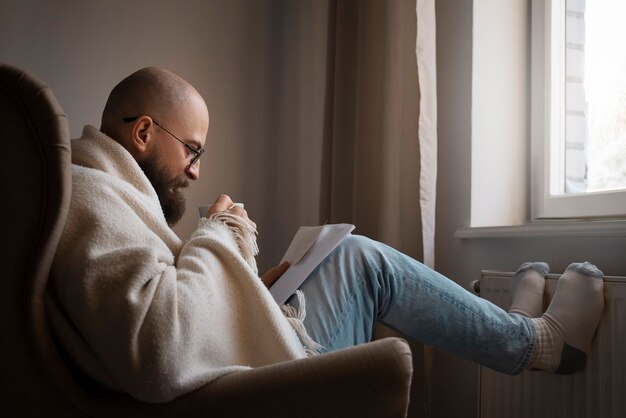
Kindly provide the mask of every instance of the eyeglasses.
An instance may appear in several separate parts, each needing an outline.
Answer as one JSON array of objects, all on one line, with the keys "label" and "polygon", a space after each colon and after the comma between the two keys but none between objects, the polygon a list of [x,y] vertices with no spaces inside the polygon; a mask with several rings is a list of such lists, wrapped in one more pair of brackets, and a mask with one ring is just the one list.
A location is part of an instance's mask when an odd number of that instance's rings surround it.
[{"label": "eyeglasses", "polygon": [[[194,165],[200,159],[201,155],[205,152],[204,148],[197,149],[186,143],[180,139],[167,129],[156,121],[157,120],[152,119],[153,122],[162,129],[182,144],[193,156],[189,164],[190,167]],[[128,123],[133,122],[139,118],[139,116],[132,117],[126,117],[122,118],[123,122]]]}]

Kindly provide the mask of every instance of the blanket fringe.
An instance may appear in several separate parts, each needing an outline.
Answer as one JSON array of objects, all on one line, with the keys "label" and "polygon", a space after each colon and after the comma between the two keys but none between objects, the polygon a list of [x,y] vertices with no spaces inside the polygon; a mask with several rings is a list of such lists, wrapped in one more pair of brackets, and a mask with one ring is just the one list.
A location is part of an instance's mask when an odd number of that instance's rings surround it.
[{"label": "blanket fringe", "polygon": [[299,307],[297,309],[287,304],[281,306],[281,310],[291,326],[296,332],[303,345],[304,350],[308,356],[317,355],[324,349],[324,347],[312,339],[307,332],[303,322],[306,316],[306,311],[305,298],[303,292],[297,289],[296,294]]},{"label": "blanket fringe", "polygon": [[209,217],[210,220],[217,220],[222,222],[227,225],[234,235],[239,248],[242,255],[248,264],[258,273],[257,269],[255,257],[259,252],[256,237],[257,231],[241,217],[225,212],[218,212]]}]

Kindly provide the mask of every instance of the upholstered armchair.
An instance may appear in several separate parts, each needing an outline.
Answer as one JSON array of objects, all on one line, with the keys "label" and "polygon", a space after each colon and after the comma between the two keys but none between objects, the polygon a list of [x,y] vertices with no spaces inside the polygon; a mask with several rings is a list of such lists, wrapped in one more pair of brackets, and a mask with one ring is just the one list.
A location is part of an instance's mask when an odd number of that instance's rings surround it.
[{"label": "upholstered armchair", "polygon": [[166,404],[148,404],[119,393],[110,393],[97,388],[73,372],[58,350],[48,328],[45,312],[44,296],[50,268],[66,217],[71,196],[71,156],[68,124],[63,110],[47,86],[19,69],[0,63],[0,193],[1,240],[0,245],[0,299],[2,341],[0,345],[1,416],[98,416],[113,417],[132,416],[281,417],[401,417],[406,415],[412,371],[411,353],[406,341],[390,338],[331,353],[300,360],[280,363],[228,375],[197,390]]}]

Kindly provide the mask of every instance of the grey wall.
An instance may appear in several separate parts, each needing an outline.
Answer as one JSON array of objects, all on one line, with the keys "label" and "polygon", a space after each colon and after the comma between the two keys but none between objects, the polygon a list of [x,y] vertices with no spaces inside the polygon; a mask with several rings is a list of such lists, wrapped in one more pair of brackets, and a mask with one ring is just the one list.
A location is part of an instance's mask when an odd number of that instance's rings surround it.
[{"label": "grey wall", "polygon": [[140,68],[152,65],[163,66],[181,75],[197,88],[207,101],[211,122],[201,169],[201,178],[190,187],[186,214],[175,230],[184,240],[197,225],[197,207],[212,203],[220,193],[229,194],[235,201],[244,202],[251,218],[259,225],[260,271],[278,262],[299,225],[318,225],[321,162],[324,106],[328,1],[254,0],[183,0],[175,2],[143,0],[126,1],[40,0],[0,0],[0,61],[18,66],[43,80],[52,88],[68,116],[73,137],[79,137],[84,123],[99,127],[101,113],[111,88],[124,77]]},{"label": "grey wall", "polygon": [[[603,237],[475,239],[459,239],[453,237],[457,228],[468,226],[470,221],[471,135],[472,1],[436,0],[437,24],[438,108],[438,130],[439,140],[436,242],[436,269],[464,286],[471,281],[479,278],[481,269],[515,270],[523,261],[544,260],[550,264],[552,273],[562,272],[570,262],[587,260],[597,265],[608,275],[626,275],[626,237]],[[438,352],[435,359],[434,417],[476,417],[478,388],[478,366],[445,353]]]}]

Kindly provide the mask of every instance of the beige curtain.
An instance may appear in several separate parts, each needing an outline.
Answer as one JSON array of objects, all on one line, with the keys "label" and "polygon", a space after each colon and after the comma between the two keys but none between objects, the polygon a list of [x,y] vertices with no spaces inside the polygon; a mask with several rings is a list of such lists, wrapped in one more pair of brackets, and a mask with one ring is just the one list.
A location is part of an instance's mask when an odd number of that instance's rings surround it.
[{"label": "beige curtain", "polygon": [[354,223],[357,227],[355,232],[386,243],[418,259],[423,260],[422,225],[420,205],[420,151],[418,136],[419,102],[420,95],[415,52],[416,28],[415,1],[339,0],[330,8],[329,63],[329,82],[331,86],[327,108],[327,125],[323,157],[321,205],[320,209],[321,221]]}]

